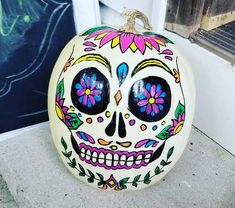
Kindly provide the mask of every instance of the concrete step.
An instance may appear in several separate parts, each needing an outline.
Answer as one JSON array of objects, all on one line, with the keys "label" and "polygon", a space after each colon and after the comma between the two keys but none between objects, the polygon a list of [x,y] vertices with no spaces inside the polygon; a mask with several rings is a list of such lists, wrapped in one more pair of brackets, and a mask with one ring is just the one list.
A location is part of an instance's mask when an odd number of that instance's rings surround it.
[{"label": "concrete step", "polygon": [[3,179],[1,175],[0,176],[0,208],[18,208],[18,207],[10,192],[9,191],[6,183]]},{"label": "concrete step", "polygon": [[89,187],[83,184],[70,174],[63,164],[58,155],[52,141],[48,123],[34,128],[0,142],[0,171],[8,185],[9,189],[20,208],[81,208],[94,208],[98,207],[107,208],[116,208],[120,207],[125,208],[155,208],[159,207],[180,208],[190,207],[209,208],[228,208],[235,207],[235,158],[195,128],[192,129],[191,136],[189,140],[188,145],[182,157],[171,172],[164,177],[159,183],[141,191],[131,192],[111,192],[96,190]]}]

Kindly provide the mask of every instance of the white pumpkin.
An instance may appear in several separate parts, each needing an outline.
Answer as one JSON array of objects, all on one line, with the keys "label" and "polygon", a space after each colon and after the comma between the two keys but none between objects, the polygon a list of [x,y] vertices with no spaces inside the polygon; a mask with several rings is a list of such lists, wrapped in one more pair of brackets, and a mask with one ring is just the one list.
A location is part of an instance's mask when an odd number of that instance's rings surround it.
[{"label": "white pumpkin", "polygon": [[159,181],[175,164],[180,157],[186,145],[190,132],[194,112],[195,94],[194,82],[191,70],[175,47],[173,42],[167,38],[150,31],[131,32],[127,29],[122,31],[117,28],[106,26],[92,28],[73,38],[64,48],[57,61],[50,79],[48,108],[51,130],[55,145],[65,165],[77,178],[94,187],[106,190],[135,190],[147,187]]}]

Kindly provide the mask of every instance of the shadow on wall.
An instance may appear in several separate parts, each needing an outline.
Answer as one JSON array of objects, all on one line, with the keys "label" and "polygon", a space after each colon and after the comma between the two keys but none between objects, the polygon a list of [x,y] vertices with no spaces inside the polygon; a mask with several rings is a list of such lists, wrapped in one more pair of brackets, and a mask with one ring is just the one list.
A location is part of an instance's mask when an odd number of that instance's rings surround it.
[{"label": "shadow on wall", "polygon": [[75,30],[71,0],[59,0],[55,1],[51,0],[16,0],[14,4],[7,0],[0,0],[0,80],[0,113],[1,117],[0,122],[0,133],[44,121],[48,120],[47,111],[47,92],[50,75],[56,60],[64,46],[75,34]]}]

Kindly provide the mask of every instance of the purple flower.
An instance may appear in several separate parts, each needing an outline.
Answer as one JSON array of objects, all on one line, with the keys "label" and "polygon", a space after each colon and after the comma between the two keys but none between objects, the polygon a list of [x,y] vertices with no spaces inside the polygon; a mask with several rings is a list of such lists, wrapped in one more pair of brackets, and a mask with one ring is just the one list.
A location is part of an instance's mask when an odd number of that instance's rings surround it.
[{"label": "purple flower", "polygon": [[171,136],[175,135],[182,129],[184,122],[185,118],[185,114],[183,113],[184,114],[179,114],[178,117],[178,119],[172,119],[173,124],[169,130]]},{"label": "purple flower", "polygon": [[91,107],[95,105],[96,103],[101,101],[101,95],[100,95],[102,92],[103,84],[97,81],[96,80],[96,75],[88,76],[84,74],[79,83],[76,84],[75,87],[77,89],[76,93],[78,96],[78,101],[84,106]]},{"label": "purple flower", "polygon": [[68,110],[69,108],[65,106],[64,105],[64,98],[62,98],[61,99],[60,94],[59,92],[56,96],[56,112],[58,116],[60,119],[61,120],[68,126],[72,126],[71,125],[70,119],[73,118],[69,115],[68,114]]},{"label": "purple flower", "polygon": [[147,83],[143,89],[142,93],[138,96],[140,100],[137,104],[140,108],[140,112],[146,112],[147,115],[155,116],[155,114],[158,114],[160,110],[161,111],[162,111],[164,107],[163,106],[165,96],[166,98],[166,93],[161,89],[161,85],[160,84],[154,85]]}]

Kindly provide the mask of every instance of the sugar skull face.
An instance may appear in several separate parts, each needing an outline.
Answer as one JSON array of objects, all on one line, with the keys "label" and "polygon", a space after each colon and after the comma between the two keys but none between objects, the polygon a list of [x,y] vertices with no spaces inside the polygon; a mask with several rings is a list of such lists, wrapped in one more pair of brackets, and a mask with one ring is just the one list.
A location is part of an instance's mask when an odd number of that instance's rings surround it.
[{"label": "sugar skull face", "polygon": [[131,33],[122,32],[110,27],[103,26],[98,28],[93,28],[72,40],[64,49],[57,62],[52,75],[49,92],[49,113],[53,138],[64,162],[74,175],[93,186],[103,189],[111,189],[118,190],[143,188],[157,181],[171,169],[180,156],[185,146],[191,125],[194,106],[194,91],[189,89],[191,83],[193,88],[192,78],[188,70],[177,55],[172,42],[164,37],[150,32],[136,35]]}]

